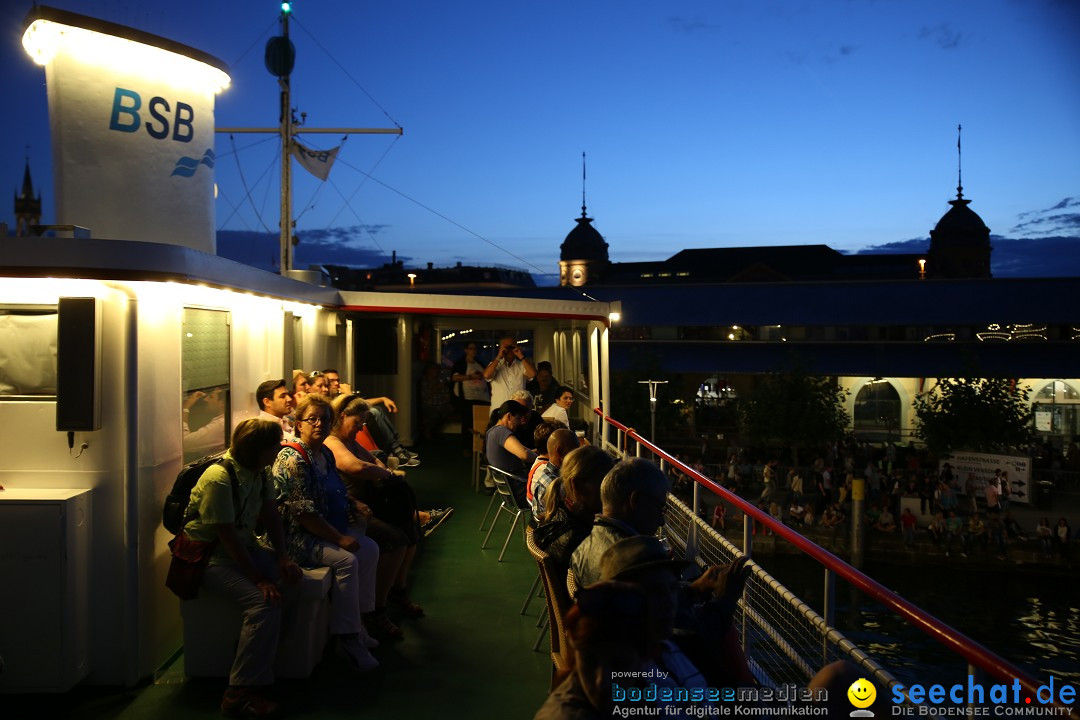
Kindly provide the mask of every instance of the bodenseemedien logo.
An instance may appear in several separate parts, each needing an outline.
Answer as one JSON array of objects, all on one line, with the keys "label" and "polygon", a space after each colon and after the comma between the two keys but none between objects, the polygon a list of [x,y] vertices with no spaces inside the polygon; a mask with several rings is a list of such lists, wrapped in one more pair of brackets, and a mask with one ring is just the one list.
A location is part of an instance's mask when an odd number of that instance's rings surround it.
[{"label": "bodenseemedien logo", "polygon": [[864,678],[859,678],[848,688],[847,695],[849,701],[856,709],[850,712],[850,717],[876,717],[872,711],[867,709],[873,704],[876,699],[876,689],[872,682]]},{"label": "bodenseemedien logo", "polygon": [[891,687],[892,716],[969,717],[979,716],[1064,717],[1069,715],[1077,693],[1076,688],[1052,676],[1048,684],[1040,686],[1035,693],[1030,695],[1023,689],[1019,680],[1014,678],[1012,682],[988,685],[974,681],[974,676],[969,675],[966,682],[947,686],[937,684],[926,686],[919,684],[908,686],[898,684]]}]

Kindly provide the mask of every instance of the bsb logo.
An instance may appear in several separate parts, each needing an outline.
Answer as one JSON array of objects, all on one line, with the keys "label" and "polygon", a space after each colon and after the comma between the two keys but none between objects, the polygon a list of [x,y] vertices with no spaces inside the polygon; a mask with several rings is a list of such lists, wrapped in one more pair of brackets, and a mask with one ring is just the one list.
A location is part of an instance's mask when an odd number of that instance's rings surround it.
[{"label": "bsb logo", "polygon": [[[147,104],[145,112],[151,117],[144,123],[140,114],[143,109],[142,97],[133,90],[117,87],[115,91],[109,126],[110,130],[128,133],[138,133],[143,127],[150,137],[157,140],[164,140],[170,137],[174,142],[189,143],[194,137],[194,110],[189,104],[177,101],[174,109],[165,98],[158,96],[151,98]],[[170,176],[192,177],[201,164],[213,170],[215,157],[213,150],[208,148],[201,157],[180,156]]]}]

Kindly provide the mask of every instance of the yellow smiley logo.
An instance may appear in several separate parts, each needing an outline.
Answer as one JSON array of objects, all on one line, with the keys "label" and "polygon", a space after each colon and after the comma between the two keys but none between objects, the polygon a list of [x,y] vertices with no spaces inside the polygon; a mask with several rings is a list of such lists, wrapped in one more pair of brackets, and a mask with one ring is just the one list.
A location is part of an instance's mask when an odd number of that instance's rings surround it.
[{"label": "yellow smiley logo", "polygon": [[866,708],[873,704],[876,698],[876,688],[871,682],[864,678],[860,678],[851,685],[848,689],[847,695],[849,700],[854,707],[862,709]]}]

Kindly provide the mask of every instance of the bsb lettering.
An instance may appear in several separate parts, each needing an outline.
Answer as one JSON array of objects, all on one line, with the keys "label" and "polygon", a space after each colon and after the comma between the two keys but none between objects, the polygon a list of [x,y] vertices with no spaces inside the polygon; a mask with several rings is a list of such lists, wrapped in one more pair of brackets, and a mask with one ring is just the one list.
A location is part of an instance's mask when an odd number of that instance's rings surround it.
[{"label": "bsb lettering", "polygon": [[149,117],[144,123],[140,114],[143,104],[141,96],[136,91],[116,87],[110,120],[109,129],[121,132],[136,133],[143,127],[152,138],[160,140],[167,139],[171,133],[172,140],[186,143],[192,141],[194,134],[193,124],[194,110],[189,104],[177,101],[174,109],[167,99],[157,96],[152,97],[146,105],[145,112]]}]

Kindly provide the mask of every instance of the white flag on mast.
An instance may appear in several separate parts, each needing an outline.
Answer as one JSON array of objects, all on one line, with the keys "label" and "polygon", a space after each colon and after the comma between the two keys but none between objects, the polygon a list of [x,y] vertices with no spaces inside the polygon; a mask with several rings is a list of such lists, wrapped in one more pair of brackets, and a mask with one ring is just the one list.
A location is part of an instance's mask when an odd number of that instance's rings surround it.
[{"label": "white flag on mast", "polygon": [[301,166],[313,175],[323,181],[327,179],[332,166],[341,147],[340,145],[329,150],[316,150],[308,148],[294,139],[292,145],[292,153]]}]

